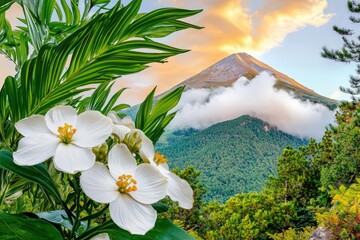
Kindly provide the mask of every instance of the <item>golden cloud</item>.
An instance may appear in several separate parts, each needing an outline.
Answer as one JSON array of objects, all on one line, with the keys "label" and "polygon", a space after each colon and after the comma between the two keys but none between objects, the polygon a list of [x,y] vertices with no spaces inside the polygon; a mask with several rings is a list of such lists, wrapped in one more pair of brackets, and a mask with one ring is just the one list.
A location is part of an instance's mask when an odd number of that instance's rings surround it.
[{"label": "golden cloud", "polygon": [[[191,52],[170,59],[166,65],[156,65],[139,75],[142,80],[147,78],[156,79],[154,84],[158,86],[158,93],[162,92],[168,89],[209,66],[224,57],[233,53],[240,52],[247,52],[257,56],[277,46],[282,43],[287,35],[307,26],[313,26],[318,27],[328,22],[333,14],[325,14],[324,11],[327,6],[327,0],[272,0],[262,1],[262,4],[256,9],[250,9],[250,1],[242,0],[214,0],[206,1],[197,1],[197,5],[203,5],[204,10],[196,24],[206,27],[202,30],[188,30],[183,33],[176,35],[176,38],[170,44],[181,47],[191,49]],[[185,7],[189,8],[194,2],[190,0],[175,1],[171,0],[166,0],[178,7]],[[137,94],[144,96],[140,87]]]},{"label": "golden cloud", "polygon": [[[130,100],[130,104],[136,102],[144,97],[151,87],[147,86],[143,87],[137,85],[139,81],[151,82],[153,86],[157,85],[159,94],[180,82],[204,69],[227,55],[238,52],[247,52],[254,55],[259,55],[281,44],[287,35],[307,26],[320,26],[328,22],[332,15],[323,13],[327,5],[327,0],[262,0],[256,9],[251,9],[251,0],[201,0],[197,1],[187,0],[158,0],[159,4],[165,4],[183,8],[200,7],[205,9],[199,16],[195,17],[190,21],[206,28],[202,30],[189,30],[176,34],[169,44],[192,50],[191,52],[170,59],[166,65],[156,64],[147,70],[126,81],[120,79],[116,84],[118,88],[127,86],[131,89],[124,94],[124,101]],[[9,10],[9,19],[16,19],[21,9],[14,5],[14,9]],[[0,79],[4,78],[3,71],[0,71]],[[0,58],[1,66],[4,66],[4,61]]]}]

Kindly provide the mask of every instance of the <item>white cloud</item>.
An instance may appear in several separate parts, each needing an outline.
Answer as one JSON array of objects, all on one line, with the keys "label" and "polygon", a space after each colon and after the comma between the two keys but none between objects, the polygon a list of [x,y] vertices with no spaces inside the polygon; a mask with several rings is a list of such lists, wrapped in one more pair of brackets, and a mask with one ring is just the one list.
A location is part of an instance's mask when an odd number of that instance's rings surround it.
[{"label": "white cloud", "polygon": [[250,81],[245,78],[241,78],[230,87],[226,87],[218,88],[212,91],[205,89],[193,89],[185,92],[178,106],[179,112],[169,127],[171,129],[184,129],[188,128],[203,129],[217,123],[237,118],[243,115],[249,115],[260,119],[266,122],[282,131],[303,138],[311,138],[320,139],[324,132],[327,125],[334,122],[334,112],[322,105],[296,99],[293,95],[283,90],[279,90],[274,87],[276,79],[265,72],[262,73]]}]

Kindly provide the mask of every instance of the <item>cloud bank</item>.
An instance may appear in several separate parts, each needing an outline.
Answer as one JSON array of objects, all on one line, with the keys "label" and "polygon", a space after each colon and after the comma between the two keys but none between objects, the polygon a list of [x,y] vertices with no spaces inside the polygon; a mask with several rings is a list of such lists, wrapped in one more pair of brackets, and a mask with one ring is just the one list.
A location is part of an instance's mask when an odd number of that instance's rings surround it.
[{"label": "cloud bank", "polygon": [[[333,15],[324,12],[328,4],[327,0],[261,0],[257,1],[251,0],[201,0],[197,1],[189,0],[162,0],[158,3],[161,7],[166,6],[197,9],[205,9],[202,13],[195,17],[186,21],[197,24],[206,28],[199,30],[189,30],[176,34],[176,38],[171,38],[166,42],[176,46],[192,50],[191,52],[171,58],[166,65],[156,64],[138,76],[143,81],[149,78],[155,79],[154,84],[158,86],[157,93],[160,93],[166,90],[197,73],[219,60],[231,54],[238,52],[245,52],[257,56],[281,44],[288,35],[309,26],[318,27],[327,23]],[[139,92],[143,90],[134,86],[129,82],[125,83],[119,82],[119,86],[127,86],[137,91],[136,95],[143,97],[144,93]],[[142,89],[147,92],[149,88]]]},{"label": "cloud bank", "polygon": [[327,125],[334,122],[335,118],[335,113],[322,105],[296,99],[292,94],[285,91],[274,88],[276,82],[275,78],[266,72],[263,72],[250,81],[243,77],[238,80],[230,87],[222,87],[214,90],[204,89],[192,89],[185,92],[180,101],[178,107],[179,111],[169,127],[174,130],[191,128],[198,129],[203,129],[217,123],[237,118],[243,115],[249,115],[260,119],[266,122],[284,132],[303,138],[310,138],[321,139]]}]

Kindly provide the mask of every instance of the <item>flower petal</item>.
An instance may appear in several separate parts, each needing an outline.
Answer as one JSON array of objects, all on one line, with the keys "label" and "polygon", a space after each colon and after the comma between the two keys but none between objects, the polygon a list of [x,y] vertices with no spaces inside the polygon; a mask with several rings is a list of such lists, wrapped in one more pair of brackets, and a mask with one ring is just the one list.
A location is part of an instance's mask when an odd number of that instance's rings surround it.
[{"label": "flower petal", "polygon": [[93,167],[88,170],[82,172],[80,178],[80,185],[85,194],[91,198],[91,199],[100,203],[109,203],[115,200],[120,194],[118,191],[118,188],[115,181],[111,175],[110,175],[109,171],[106,166],[100,163],[95,163]]},{"label": "flower petal", "polygon": [[159,167],[160,171],[166,171],[164,172],[169,171],[169,167],[167,163],[163,163],[159,165],[158,164],[158,169]]},{"label": "flower petal", "polygon": [[134,129],[135,127],[135,126],[134,122],[133,122],[131,117],[127,116],[121,119],[117,114],[115,111],[110,111],[108,115],[108,116],[112,121],[115,125],[123,125],[131,129]]},{"label": "flower petal", "polygon": [[120,194],[118,198],[113,202],[110,203],[110,215],[112,219],[119,227],[128,231],[133,234],[139,234],[144,235],[148,231],[154,227],[157,216],[156,212],[151,205],[142,204],[136,201],[127,194]]},{"label": "flower petal", "polygon": [[52,134],[39,134],[34,137],[25,137],[20,140],[17,151],[13,153],[14,162],[19,165],[24,165],[29,166],[38,164],[45,161],[54,155],[56,151],[57,147],[60,142],[58,138]]},{"label": "flower petal", "polygon": [[166,196],[167,188],[167,180],[161,172],[155,167],[149,164],[145,163],[139,165],[135,172],[134,178],[137,182],[136,186],[137,190],[129,193],[133,198],[142,203],[147,204],[152,204],[162,199]]},{"label": "flower petal", "polygon": [[66,123],[70,125],[75,126],[77,113],[76,114],[76,110],[73,107],[69,106],[56,106],[50,110],[46,113],[45,118],[46,124],[51,131],[55,134],[57,135],[58,133],[58,127],[60,126],[64,126],[65,124]]},{"label": "flower petal", "polygon": [[120,141],[123,141],[127,133],[128,133],[132,130],[131,129],[123,125],[114,125],[113,128],[113,133],[117,135],[120,139]]},{"label": "flower petal", "polygon": [[105,141],[111,134],[113,129],[113,125],[110,119],[106,117],[99,112],[95,111],[86,111],[78,116],[76,122],[76,126],[77,132],[74,134],[72,143],[82,147],[94,147],[100,145],[105,142]]},{"label": "flower petal", "polygon": [[35,136],[39,134],[45,133],[48,134],[52,134],[47,126],[45,121],[45,117],[41,115],[33,115],[31,116],[23,119],[14,124],[18,132],[22,134],[24,136]]},{"label": "flower petal", "polygon": [[56,151],[54,158],[54,164],[57,169],[64,172],[68,173],[73,174],[79,171],[83,171],[89,169],[94,165],[96,157],[94,153],[93,153],[91,149],[82,148],[77,146],[73,144],[68,144],[60,143]]},{"label": "flower petal", "polygon": [[144,162],[148,162],[154,164],[153,159],[154,161],[155,152],[153,143],[144,133],[140,131],[140,135],[142,140],[141,142],[141,146],[139,152],[139,154],[141,158]]},{"label": "flower petal", "polygon": [[108,157],[108,164],[111,175],[116,179],[121,175],[125,174],[129,174],[134,176],[135,171],[137,167],[136,161],[134,157],[132,155],[128,148],[125,144],[117,144],[113,146],[113,147],[110,151]]},{"label": "flower petal", "polygon": [[106,233],[103,233],[99,234],[91,238],[90,240],[110,240],[110,238],[108,234]]},{"label": "flower petal", "polygon": [[182,179],[178,176],[172,172],[168,172],[166,175],[168,178],[168,190],[167,195],[174,201],[175,201],[179,202],[179,206],[186,209],[191,209],[193,205],[194,200],[193,197],[193,191],[191,187],[188,182]]}]

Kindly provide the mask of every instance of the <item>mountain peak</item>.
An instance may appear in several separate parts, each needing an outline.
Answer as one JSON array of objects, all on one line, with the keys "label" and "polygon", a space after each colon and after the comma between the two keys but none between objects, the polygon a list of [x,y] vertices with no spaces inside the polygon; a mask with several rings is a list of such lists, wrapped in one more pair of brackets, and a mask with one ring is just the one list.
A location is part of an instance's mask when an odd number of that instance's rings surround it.
[{"label": "mountain peak", "polygon": [[241,77],[245,77],[251,79],[258,75],[261,71],[266,71],[273,75],[276,79],[284,85],[288,85],[288,88],[297,88],[312,94],[317,94],[311,90],[300,84],[293,79],[284,74],[279,72],[268,65],[258,60],[249,54],[244,52],[233,54],[221,60],[199,73],[180,84],[181,85],[185,85],[187,89],[192,88],[215,88],[221,86],[229,86]]},{"label": "mountain peak", "polygon": [[265,71],[269,73],[275,77],[277,81],[275,87],[284,90],[294,92],[297,97],[304,100],[307,99],[313,102],[323,103],[330,108],[338,106],[336,101],[322,96],[310,89],[302,85],[288,76],[276,70],[270,66],[260,61],[249,54],[244,52],[235,53],[224,58],[197,74],[184,81],[171,89],[181,86],[185,86],[185,90],[196,88],[207,88],[212,89],[220,87],[229,87],[241,77],[245,77],[250,80],[252,79],[262,72]]}]

